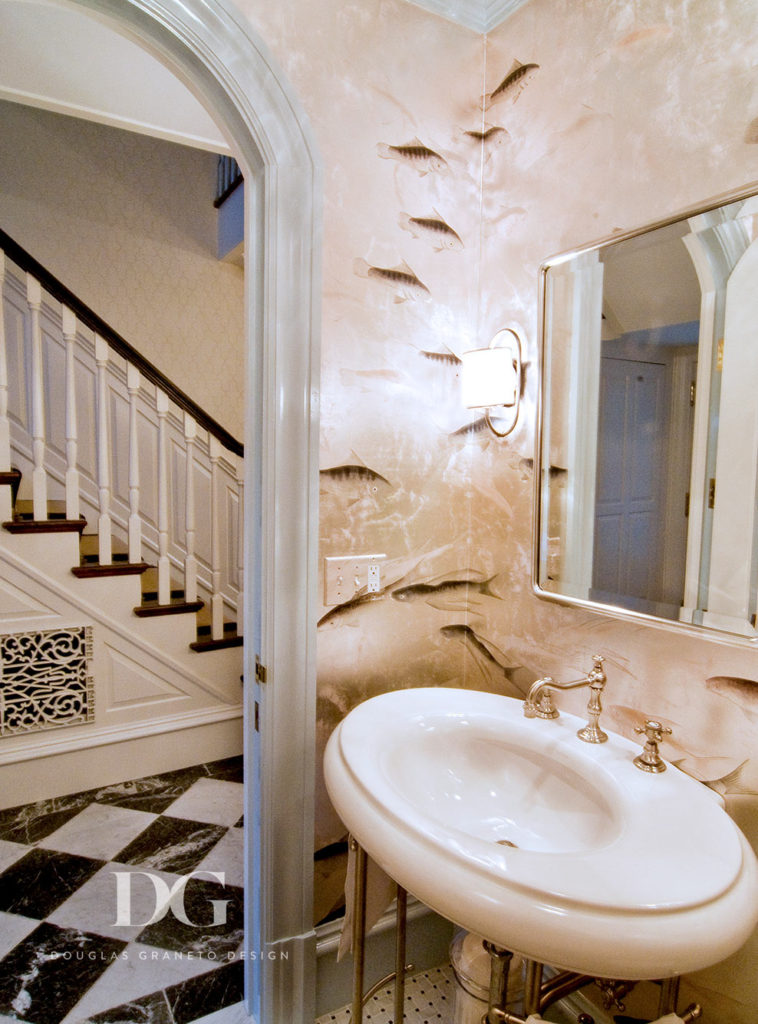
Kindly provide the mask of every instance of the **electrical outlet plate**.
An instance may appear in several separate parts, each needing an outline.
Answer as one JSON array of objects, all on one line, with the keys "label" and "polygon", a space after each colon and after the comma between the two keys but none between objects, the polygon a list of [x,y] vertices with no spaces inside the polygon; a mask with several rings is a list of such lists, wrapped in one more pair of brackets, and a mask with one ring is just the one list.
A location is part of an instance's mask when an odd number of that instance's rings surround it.
[{"label": "electrical outlet plate", "polygon": [[337,605],[345,603],[360,595],[370,593],[380,593],[382,586],[381,564],[386,560],[386,554],[369,554],[363,555],[338,557],[332,556],[324,558],[324,604],[329,605]]}]

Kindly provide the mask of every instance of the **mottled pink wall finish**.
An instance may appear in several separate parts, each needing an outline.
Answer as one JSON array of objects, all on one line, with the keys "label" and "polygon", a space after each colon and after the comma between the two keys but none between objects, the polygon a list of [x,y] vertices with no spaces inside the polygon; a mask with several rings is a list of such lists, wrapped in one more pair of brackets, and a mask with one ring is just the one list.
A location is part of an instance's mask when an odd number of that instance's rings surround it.
[{"label": "mottled pink wall finish", "polygon": [[[382,597],[337,608],[324,604],[319,631],[319,749],[337,719],[357,702],[383,689],[432,683],[517,692],[539,673],[568,678],[586,670],[595,651],[607,657],[606,723],[627,735],[643,716],[658,716],[675,730],[667,755],[726,793],[729,808],[757,842],[758,651],[724,641],[631,623],[541,602],[531,592],[532,471],[538,351],[537,275],[541,261],[556,253],[655,220],[758,178],[756,74],[758,35],[755,0],[531,0],[486,39],[398,0],[365,0],[360,4],[295,0],[276,6],[239,2],[271,47],[310,116],[324,164],[321,555],[386,552]],[[505,326],[515,326],[525,337],[526,389],[518,429],[504,441],[496,440],[460,403],[457,356]],[[757,999],[754,944],[738,957],[691,982],[715,1023],[749,1024]],[[320,789],[316,846],[334,841],[342,831]],[[514,64],[533,65],[498,93]]]}]

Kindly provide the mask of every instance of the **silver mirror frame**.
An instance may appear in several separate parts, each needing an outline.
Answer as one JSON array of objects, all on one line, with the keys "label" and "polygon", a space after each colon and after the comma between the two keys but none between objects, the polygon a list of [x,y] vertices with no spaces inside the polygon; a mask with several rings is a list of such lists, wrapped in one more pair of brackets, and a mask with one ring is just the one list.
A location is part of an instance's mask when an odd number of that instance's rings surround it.
[{"label": "silver mirror frame", "polygon": [[539,340],[534,459],[532,547],[532,591],[538,598],[562,606],[579,608],[617,619],[683,633],[696,638],[753,649],[758,645],[758,637],[748,637],[720,630],[712,626],[677,621],[613,605],[545,590],[539,582],[541,524],[543,519],[543,475],[545,468],[543,458],[546,375],[546,349],[547,299],[546,276],[549,270],[575,257],[596,251],[607,245],[635,238],[695,216],[707,213],[727,204],[758,196],[758,180],[741,188],[727,191],[694,206],[683,209],[670,216],[625,232],[618,232],[548,258],[541,264],[539,272],[538,321]]}]

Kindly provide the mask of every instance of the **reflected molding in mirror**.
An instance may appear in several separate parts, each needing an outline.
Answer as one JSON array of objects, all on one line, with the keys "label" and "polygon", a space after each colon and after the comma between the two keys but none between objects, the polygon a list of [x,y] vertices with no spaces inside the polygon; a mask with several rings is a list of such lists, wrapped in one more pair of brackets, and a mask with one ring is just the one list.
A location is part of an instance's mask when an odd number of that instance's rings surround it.
[{"label": "reflected molding in mirror", "polygon": [[539,597],[643,620],[672,624],[725,639],[758,639],[758,182],[655,224],[611,237],[547,260],[540,269],[541,364],[535,476],[534,587]]}]

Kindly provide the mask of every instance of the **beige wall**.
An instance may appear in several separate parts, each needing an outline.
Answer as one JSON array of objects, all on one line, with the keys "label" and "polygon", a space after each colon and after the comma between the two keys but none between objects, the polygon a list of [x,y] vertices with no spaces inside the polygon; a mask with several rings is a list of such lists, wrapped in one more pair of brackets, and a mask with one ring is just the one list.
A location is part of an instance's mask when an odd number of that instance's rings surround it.
[{"label": "beige wall", "polygon": [[[758,28],[753,0],[697,0],[687,3],[605,0],[532,0],[489,38],[488,88],[514,57],[541,65],[516,103],[497,112],[510,134],[507,156],[485,187],[484,310],[497,308],[503,317],[523,318],[529,334],[532,369],[537,359],[537,274],[544,258],[617,231],[643,225],[758,178],[757,148],[745,141],[747,128],[757,112],[752,69],[758,56]],[[498,536],[493,538],[490,518],[474,496],[473,550],[496,548],[519,573],[500,610],[488,612],[482,632],[530,670],[567,679],[586,669],[593,651],[607,658],[606,721],[627,736],[641,717],[658,716],[675,730],[665,755],[726,793],[728,805],[758,847],[755,806],[758,802],[758,652],[727,642],[694,639],[672,631],[624,623],[582,611],[563,610],[534,598],[528,587],[532,509],[531,481],[523,481],[509,492],[514,514],[500,521]],[[758,988],[755,969],[758,942],[754,939],[739,956],[685,984],[683,999],[700,998],[709,1020],[722,1024],[747,1024],[754,1019]],[[536,373],[529,378],[530,409],[520,435],[506,448],[527,450],[533,444]],[[522,212],[498,223],[497,214],[507,206]]]},{"label": "beige wall", "polygon": [[[607,722],[627,735],[643,716],[660,716],[676,730],[667,754],[740,798],[758,790],[755,746],[758,686],[721,691],[706,681],[715,676],[757,679],[758,654],[736,646],[542,604],[531,593],[532,474],[537,360],[537,285],[539,264],[551,254],[656,219],[754,179],[756,150],[743,140],[756,110],[749,97],[758,44],[753,1],[669,3],[613,0],[532,0],[488,38],[485,51],[476,35],[392,0],[352,6],[290,2],[271,11],[249,1],[241,5],[275,53],[313,122],[325,167],[325,215],[322,395],[322,555],[386,551],[385,597],[325,613],[319,631],[319,731],[323,741],[337,717],[359,700],[382,689],[426,683],[454,684],[513,692],[538,673],[570,678],[587,669],[596,650],[608,658]],[[506,441],[495,441],[486,431],[456,432],[477,417],[460,408],[454,355],[511,323],[527,336],[527,395],[519,430]],[[754,1012],[754,973],[727,964],[695,979],[710,1019],[721,1024],[748,1024]],[[507,129],[483,158],[465,131],[481,128],[481,96],[501,82],[515,61],[540,64],[517,91],[485,112],[485,125]],[[431,294],[403,300],[353,272],[356,258],[384,268],[408,264]],[[439,251],[399,226],[402,213],[422,218],[438,214],[459,234],[464,247]],[[381,144],[403,144],[415,138],[444,157],[445,165],[422,175],[401,161],[382,158]],[[316,843],[332,841],[341,831],[321,794]]]},{"label": "beige wall", "polygon": [[0,148],[0,226],[205,410],[238,438],[242,438],[244,418],[242,385],[229,388],[229,379],[243,380],[243,271],[216,259],[216,212],[213,207],[217,157],[207,152],[12,103],[0,102],[3,144]]}]

